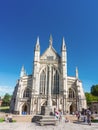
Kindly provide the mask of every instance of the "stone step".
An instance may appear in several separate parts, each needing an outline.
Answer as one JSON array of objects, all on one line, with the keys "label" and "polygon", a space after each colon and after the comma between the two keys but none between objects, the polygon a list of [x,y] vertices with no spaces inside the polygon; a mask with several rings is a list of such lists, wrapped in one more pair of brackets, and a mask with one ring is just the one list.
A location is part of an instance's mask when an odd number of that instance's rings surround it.
[{"label": "stone step", "polygon": [[57,125],[57,123],[55,122],[40,122],[38,123],[42,126],[43,125]]},{"label": "stone step", "polygon": [[43,121],[47,122],[56,121],[59,121],[56,119],[40,119],[41,123],[42,121],[45,122]]},{"label": "stone step", "polygon": [[43,125],[48,124],[46,125],[51,124],[57,125],[58,124],[58,120],[54,118],[56,117],[52,116],[48,116],[50,115],[46,116],[42,116],[42,118],[38,121],[40,125]]},{"label": "stone step", "polygon": [[55,117],[53,116],[42,116],[42,119],[55,119]]}]

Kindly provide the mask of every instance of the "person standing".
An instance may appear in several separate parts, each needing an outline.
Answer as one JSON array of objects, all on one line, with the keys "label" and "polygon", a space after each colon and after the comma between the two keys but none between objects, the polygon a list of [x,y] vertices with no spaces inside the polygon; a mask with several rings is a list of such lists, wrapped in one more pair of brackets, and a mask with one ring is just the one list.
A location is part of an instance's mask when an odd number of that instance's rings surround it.
[{"label": "person standing", "polygon": [[86,113],[87,117],[87,122],[90,126],[91,124],[91,112],[89,108],[88,108]]}]

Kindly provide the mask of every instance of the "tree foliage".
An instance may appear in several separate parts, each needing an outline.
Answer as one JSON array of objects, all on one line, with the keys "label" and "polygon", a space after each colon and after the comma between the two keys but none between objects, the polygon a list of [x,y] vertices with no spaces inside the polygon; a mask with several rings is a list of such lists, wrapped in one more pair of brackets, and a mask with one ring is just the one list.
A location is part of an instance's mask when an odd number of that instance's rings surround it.
[{"label": "tree foliage", "polygon": [[90,93],[86,92],[85,94],[87,102],[88,105],[91,101],[92,102],[97,101],[98,103],[98,85],[93,85],[91,88],[91,92]]},{"label": "tree foliage", "polygon": [[85,94],[88,105],[90,102],[97,101],[98,101],[98,96],[95,96],[90,93],[88,93],[86,92]]},{"label": "tree foliage", "polygon": [[95,96],[98,96],[98,85],[93,85],[91,88],[91,94]]},{"label": "tree foliage", "polygon": [[92,95],[90,93],[86,92],[85,94],[87,102],[88,103],[92,101]]},{"label": "tree foliage", "polygon": [[7,93],[6,93],[3,99],[2,106],[9,106],[10,104],[11,99],[11,95]]}]

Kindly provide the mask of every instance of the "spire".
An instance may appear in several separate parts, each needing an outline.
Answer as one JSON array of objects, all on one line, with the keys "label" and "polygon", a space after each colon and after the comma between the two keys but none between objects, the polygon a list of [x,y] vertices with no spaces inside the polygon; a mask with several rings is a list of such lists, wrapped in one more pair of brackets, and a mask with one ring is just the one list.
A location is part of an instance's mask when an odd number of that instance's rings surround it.
[{"label": "spire", "polygon": [[35,44],[39,45],[39,37],[37,37],[37,43]]},{"label": "spire", "polygon": [[78,73],[78,68],[76,66],[76,78],[78,79],[79,78]]},{"label": "spire", "polygon": [[65,40],[63,36],[62,46],[62,50],[66,50]]},{"label": "spire", "polygon": [[35,50],[38,50],[39,52],[40,48],[39,37],[37,37],[37,42],[36,43]]},{"label": "spire", "polygon": [[20,77],[22,77],[26,75],[26,71],[25,70],[23,65],[20,73]]},{"label": "spire", "polygon": [[52,47],[53,40],[52,35],[50,35],[49,44],[50,47]]}]

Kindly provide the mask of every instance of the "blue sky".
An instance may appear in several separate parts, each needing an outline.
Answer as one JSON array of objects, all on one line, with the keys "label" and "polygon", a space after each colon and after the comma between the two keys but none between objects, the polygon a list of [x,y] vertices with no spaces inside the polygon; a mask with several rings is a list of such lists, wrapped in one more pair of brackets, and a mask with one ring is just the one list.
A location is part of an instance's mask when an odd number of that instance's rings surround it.
[{"label": "blue sky", "polygon": [[0,95],[2,96],[7,92],[12,93],[15,86],[16,82],[20,75],[20,71],[23,64],[28,74],[32,74],[33,59],[34,53],[34,48],[36,41],[38,35],[40,39],[41,53],[43,53],[48,46],[49,42],[49,37],[52,33],[53,41],[53,46],[60,55],[60,51],[63,35],[66,41],[68,60],[68,76],[75,76],[75,69],[77,65],[79,72],[79,77],[82,81],[84,90],[90,92],[90,87],[94,84],[98,84],[98,56],[97,58],[98,52],[98,0],[0,0]]}]

